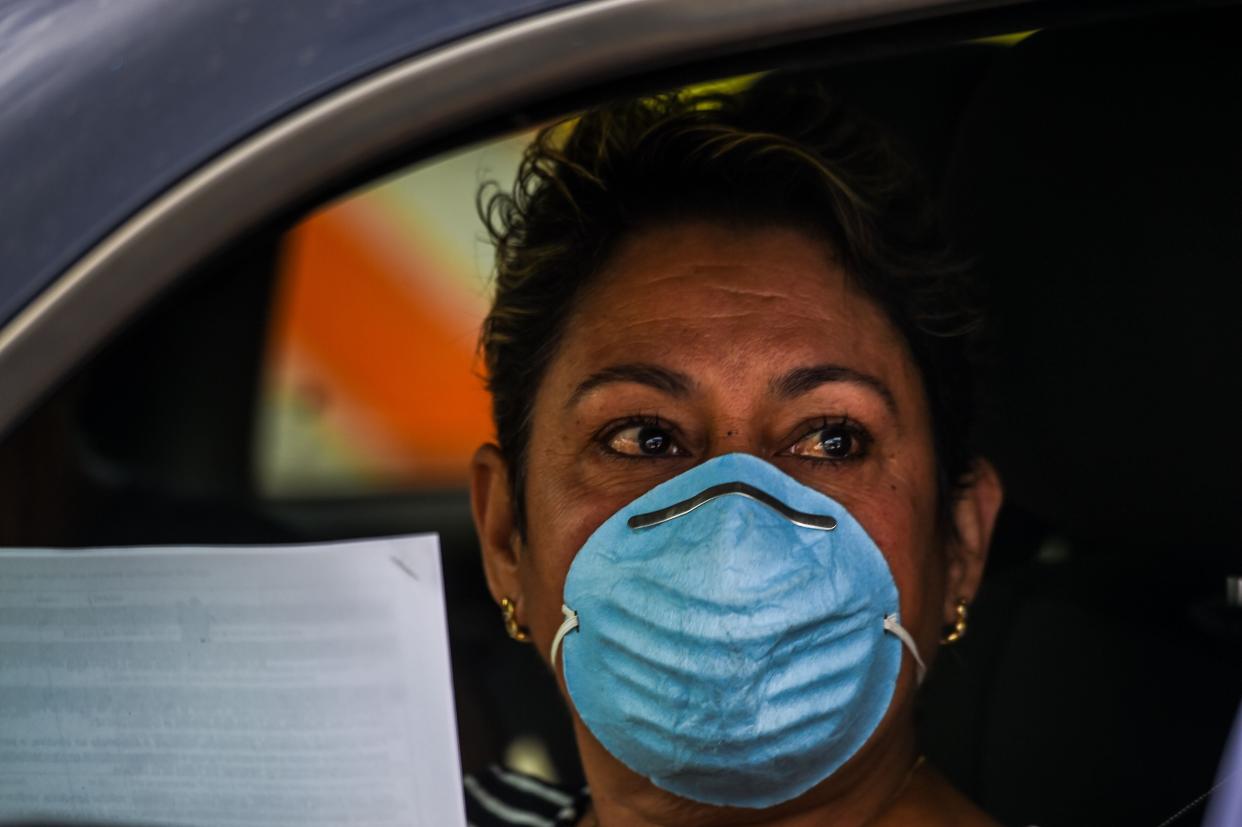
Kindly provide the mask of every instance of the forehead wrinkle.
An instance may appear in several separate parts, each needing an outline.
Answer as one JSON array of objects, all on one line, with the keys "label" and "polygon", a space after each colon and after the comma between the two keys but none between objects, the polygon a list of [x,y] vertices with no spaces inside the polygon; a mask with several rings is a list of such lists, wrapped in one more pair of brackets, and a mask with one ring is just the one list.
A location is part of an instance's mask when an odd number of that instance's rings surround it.
[{"label": "forehead wrinkle", "polygon": [[[794,309],[777,319],[756,318],[756,313],[744,310],[721,310],[709,313],[666,313],[626,319],[604,317],[602,321],[609,333],[589,346],[598,359],[607,354],[636,354],[653,347],[653,354],[663,355],[717,348],[720,356],[755,349],[778,349],[784,352],[820,351],[820,362],[830,357],[843,358],[846,352],[854,352],[859,344],[857,321],[842,313],[824,315]],[[583,320],[579,333],[591,338],[601,319]],[[802,358],[814,358],[809,352]]]},{"label": "forehead wrinkle", "polygon": [[[837,320],[852,325],[860,315],[869,315],[866,298],[856,295],[846,286],[798,270],[782,271],[764,278],[764,282],[781,282],[780,288],[771,290],[739,284],[697,283],[688,286],[687,281],[695,282],[694,277],[685,273],[664,275],[640,280],[629,286],[609,281],[598,286],[594,296],[580,307],[578,315],[583,323],[592,324],[602,318],[622,328],[657,323],[685,324],[689,321],[707,320],[726,321],[745,318],[756,313],[772,313],[775,307],[782,319],[805,321],[816,325]],[[673,309],[662,306],[660,284],[684,294]]]},{"label": "forehead wrinkle", "polygon": [[727,321],[748,319],[757,314],[767,314],[777,321],[804,321],[817,325],[829,322],[838,322],[853,326],[865,315],[872,315],[869,308],[856,301],[834,301],[819,295],[791,293],[784,294],[730,291],[724,296],[698,294],[690,299],[683,298],[671,307],[645,297],[622,297],[604,305],[585,306],[579,314],[579,322],[589,326],[603,321],[628,327],[657,323],[683,324],[703,320]]},{"label": "forehead wrinkle", "polygon": [[[770,267],[762,272],[756,272],[753,268],[734,265],[705,266],[697,264],[671,271],[645,272],[628,278],[644,288],[657,288],[668,283],[681,288],[688,279],[699,282],[698,288],[701,293],[712,292],[744,299],[785,301],[815,292],[814,288],[810,283],[800,290],[791,290],[794,285],[802,285],[808,275],[811,282],[820,282],[822,286],[834,287],[829,279],[822,279],[815,274],[805,272],[802,268]],[[773,290],[763,288],[765,282],[781,282],[781,289]],[[717,272],[730,274],[731,278],[703,278]],[[605,291],[609,286],[605,277],[600,286]],[[646,300],[643,296],[632,300]]]},{"label": "forehead wrinkle", "polygon": [[[788,300],[791,296],[788,287],[799,283],[804,275],[800,268],[771,268],[771,272],[757,274],[753,269],[727,265],[712,267],[694,265],[685,273],[674,273],[654,279],[653,284],[665,281],[680,281],[688,277],[700,277],[718,272],[732,274],[735,278],[727,280],[713,278],[701,284],[704,290],[735,296],[746,299],[775,300]],[[784,291],[764,289],[762,283],[778,279],[788,279]]]}]

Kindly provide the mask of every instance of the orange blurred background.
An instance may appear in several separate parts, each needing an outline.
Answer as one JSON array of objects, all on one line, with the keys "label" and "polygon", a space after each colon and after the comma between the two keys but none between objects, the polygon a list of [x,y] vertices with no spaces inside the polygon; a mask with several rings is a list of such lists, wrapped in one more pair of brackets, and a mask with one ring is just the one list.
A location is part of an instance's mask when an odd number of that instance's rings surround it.
[{"label": "orange blurred background", "polygon": [[362,493],[396,489],[463,486],[470,455],[492,432],[489,405],[475,351],[479,325],[486,311],[492,251],[474,207],[479,183],[491,178],[508,187],[528,136],[522,135],[447,157],[347,197],[313,214],[288,235],[278,284],[262,394],[257,470],[262,490],[269,496]]}]

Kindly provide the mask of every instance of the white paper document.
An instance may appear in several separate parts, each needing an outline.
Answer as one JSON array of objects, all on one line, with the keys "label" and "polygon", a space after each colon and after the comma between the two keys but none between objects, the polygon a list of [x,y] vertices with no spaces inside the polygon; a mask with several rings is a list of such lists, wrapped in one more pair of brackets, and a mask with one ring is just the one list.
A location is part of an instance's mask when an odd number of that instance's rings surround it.
[{"label": "white paper document", "polygon": [[0,825],[38,821],[119,825],[362,825],[414,827],[465,827],[438,542],[432,535],[316,546],[0,551]]}]

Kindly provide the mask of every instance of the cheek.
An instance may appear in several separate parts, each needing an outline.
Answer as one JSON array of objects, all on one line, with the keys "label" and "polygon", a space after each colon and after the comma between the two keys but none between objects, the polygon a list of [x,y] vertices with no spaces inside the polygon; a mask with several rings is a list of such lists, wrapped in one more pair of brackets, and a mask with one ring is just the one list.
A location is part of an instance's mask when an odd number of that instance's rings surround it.
[{"label": "cheek", "polygon": [[944,581],[944,563],[937,526],[936,491],[933,478],[930,474],[911,479],[894,479],[884,485],[882,491],[847,505],[879,547],[885,558],[898,588],[903,625],[914,635],[925,658],[938,639],[939,629],[938,621]]},{"label": "cheek", "polygon": [[575,479],[573,471],[540,461],[533,450],[526,497],[527,535],[520,562],[526,622],[544,654],[562,620],[561,610],[564,581],[576,555],[593,531],[633,497],[594,490],[582,480]]}]

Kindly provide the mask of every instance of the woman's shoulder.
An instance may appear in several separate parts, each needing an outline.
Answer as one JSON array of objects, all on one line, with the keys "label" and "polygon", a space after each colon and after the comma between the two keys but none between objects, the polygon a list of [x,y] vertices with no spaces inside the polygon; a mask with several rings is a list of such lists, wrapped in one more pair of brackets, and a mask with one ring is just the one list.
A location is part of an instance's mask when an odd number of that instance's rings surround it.
[{"label": "woman's shoulder", "polygon": [[589,794],[585,787],[576,791],[557,786],[537,778],[494,765],[483,771],[466,775],[464,782],[467,822],[472,827],[504,827],[508,825],[545,825],[549,827],[574,827],[587,809]]}]

